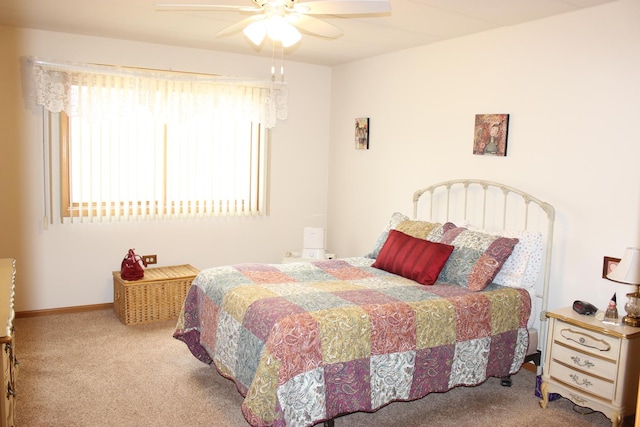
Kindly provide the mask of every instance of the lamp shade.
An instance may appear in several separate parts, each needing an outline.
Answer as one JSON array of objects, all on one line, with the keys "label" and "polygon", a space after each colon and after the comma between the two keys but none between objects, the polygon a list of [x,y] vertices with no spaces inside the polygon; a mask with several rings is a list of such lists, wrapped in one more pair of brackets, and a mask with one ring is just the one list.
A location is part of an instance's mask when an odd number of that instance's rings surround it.
[{"label": "lamp shade", "polygon": [[626,249],[623,257],[620,262],[613,271],[607,274],[607,278],[614,281],[626,284],[636,285],[640,285],[640,248],[630,248],[632,247]]}]

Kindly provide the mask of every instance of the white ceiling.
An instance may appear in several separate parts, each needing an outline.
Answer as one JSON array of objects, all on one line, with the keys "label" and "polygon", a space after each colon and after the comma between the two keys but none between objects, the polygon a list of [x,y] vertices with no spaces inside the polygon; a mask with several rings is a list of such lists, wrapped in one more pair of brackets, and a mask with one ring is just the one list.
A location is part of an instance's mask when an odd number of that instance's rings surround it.
[{"label": "white ceiling", "polygon": [[[288,60],[331,66],[399,50],[570,12],[611,2],[616,0],[391,0],[392,13],[384,16],[350,17],[327,16],[322,19],[342,29],[345,34],[336,40],[304,34],[300,43],[286,50]],[[215,38],[216,32],[248,16],[237,11],[197,12],[160,12],[155,10],[155,3],[203,3],[253,5],[251,0],[79,0],[0,0],[0,25],[14,26],[182,46],[238,53],[271,56],[272,48],[264,44],[260,49],[254,48],[241,32],[221,38]]]}]

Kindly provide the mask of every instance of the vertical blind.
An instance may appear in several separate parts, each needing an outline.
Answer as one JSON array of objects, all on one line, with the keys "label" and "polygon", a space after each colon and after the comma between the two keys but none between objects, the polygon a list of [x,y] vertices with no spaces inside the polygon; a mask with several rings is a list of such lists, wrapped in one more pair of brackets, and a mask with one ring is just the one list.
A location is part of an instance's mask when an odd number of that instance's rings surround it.
[{"label": "vertical blind", "polygon": [[[60,217],[68,222],[180,217],[198,215],[252,215],[265,213],[266,207],[266,129],[275,126],[276,119],[286,119],[286,85],[278,82],[252,82],[193,74],[92,65],[52,63],[31,59],[35,103],[50,113],[49,121],[60,123],[60,129],[47,125],[53,140],[60,139],[61,160]],[[50,143],[44,152],[51,157]],[[50,189],[44,198],[53,198]],[[45,192],[53,186],[45,183]]]}]

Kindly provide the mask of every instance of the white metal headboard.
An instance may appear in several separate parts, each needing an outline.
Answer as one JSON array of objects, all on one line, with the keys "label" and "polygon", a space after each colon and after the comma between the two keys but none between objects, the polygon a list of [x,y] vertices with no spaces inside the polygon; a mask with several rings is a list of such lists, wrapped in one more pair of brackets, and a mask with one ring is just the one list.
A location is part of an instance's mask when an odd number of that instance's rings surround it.
[{"label": "white metal headboard", "polygon": [[547,328],[547,312],[555,210],[553,206],[527,193],[513,187],[494,182],[475,179],[460,179],[441,182],[416,191],[413,197],[413,218],[442,222],[450,221],[461,226],[472,225],[483,229],[502,230],[521,230],[538,231],[543,234],[545,252],[541,291],[543,295],[535,295],[542,300],[538,319],[540,324],[538,345],[544,362]]}]

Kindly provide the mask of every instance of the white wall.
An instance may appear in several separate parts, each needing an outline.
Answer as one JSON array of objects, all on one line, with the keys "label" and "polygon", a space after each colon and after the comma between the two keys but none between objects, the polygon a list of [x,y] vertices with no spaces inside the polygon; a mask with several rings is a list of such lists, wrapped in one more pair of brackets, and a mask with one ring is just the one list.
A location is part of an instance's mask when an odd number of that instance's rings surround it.
[{"label": "white wall", "polygon": [[43,230],[42,129],[41,114],[27,110],[22,101],[19,58],[28,55],[56,61],[72,61],[191,71],[248,77],[269,78],[271,59],[200,50],[41,31],[0,27],[0,92],[2,96],[0,104],[0,158],[2,185],[0,257],[15,257],[18,265],[16,311],[25,311],[113,302],[111,271],[119,270],[119,264],[127,249],[133,247],[141,254],[158,254],[159,265],[190,263],[198,268],[242,262],[279,262],[284,251],[301,249],[303,226],[325,226],[327,188],[330,91],[331,70],[327,67],[296,63],[286,63],[289,86],[289,116],[271,132],[271,213],[268,217],[250,218],[192,219],[188,220],[66,225],[54,224]]},{"label": "white wall", "polygon": [[[112,302],[111,274],[128,248],[159,255],[160,265],[190,263],[199,268],[238,262],[278,262],[283,251],[300,248],[303,227],[328,225],[328,248],[342,257],[367,253],[393,210],[410,212],[412,191],[427,184],[458,177],[476,177],[505,182],[538,196],[556,206],[557,216],[550,307],[564,306],[581,297],[603,307],[614,290],[620,296],[631,289],[601,279],[602,256],[621,256],[626,246],[640,245],[640,138],[636,131],[640,100],[640,0],[621,0],[609,5],[330,68],[294,63],[287,64],[290,89],[289,119],[279,124],[272,136],[271,215],[263,218],[103,224],[42,227],[41,118],[23,107],[18,59],[27,54],[55,60],[92,62],[260,77],[267,75],[271,62],[265,58],[66,34],[0,27],[0,224],[0,257],[15,257],[19,263],[17,309],[22,311]],[[472,156],[473,120],[476,113],[509,113],[511,117],[507,158]],[[371,150],[354,150],[353,120],[357,117],[371,117]]]},{"label": "white wall", "polygon": [[[622,302],[632,288],[601,279],[603,256],[621,257],[626,246],[640,246],[640,136],[637,129],[640,104],[640,0],[622,0],[607,5],[334,67],[332,80],[328,242],[331,250],[343,257],[367,253],[392,212],[398,210],[410,214],[413,191],[426,185],[454,178],[482,178],[511,184],[555,205],[557,217],[555,232],[550,308],[570,305],[574,299],[587,299],[603,309],[615,290]],[[508,156],[504,158],[472,155],[474,115],[484,113],[510,113]],[[354,118],[369,117],[371,121],[370,150],[354,150]]]}]

